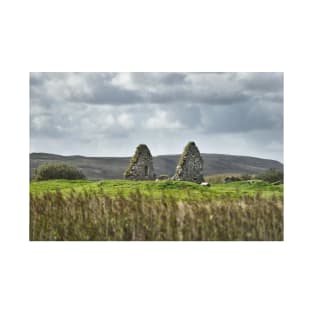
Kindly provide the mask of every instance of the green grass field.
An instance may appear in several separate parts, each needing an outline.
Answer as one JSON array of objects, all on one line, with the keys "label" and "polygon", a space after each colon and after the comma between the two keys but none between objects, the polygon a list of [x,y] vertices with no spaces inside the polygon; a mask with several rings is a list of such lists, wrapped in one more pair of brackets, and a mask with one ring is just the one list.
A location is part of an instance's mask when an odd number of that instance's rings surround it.
[{"label": "green grass field", "polygon": [[61,191],[64,195],[68,194],[72,191],[79,192],[100,192],[112,197],[123,194],[125,196],[137,191],[155,198],[159,198],[165,195],[173,197],[176,199],[194,199],[196,200],[229,195],[236,198],[245,195],[255,196],[258,192],[262,197],[270,197],[274,195],[281,198],[283,194],[283,185],[274,185],[261,181],[254,180],[250,181],[242,181],[223,184],[213,184],[209,187],[199,185],[194,183],[182,181],[140,181],[118,180],[93,181],[79,180],[48,180],[50,181],[32,182],[30,185],[30,192],[34,195],[39,195],[45,192],[50,192]]},{"label": "green grass field", "polygon": [[194,183],[174,181],[128,181],[124,180],[86,181],[50,180],[52,181],[31,182],[30,187],[30,240],[164,240],[168,241],[175,240],[283,240],[283,185],[275,185],[259,181],[245,181],[222,184],[214,184],[210,187],[202,186]]}]

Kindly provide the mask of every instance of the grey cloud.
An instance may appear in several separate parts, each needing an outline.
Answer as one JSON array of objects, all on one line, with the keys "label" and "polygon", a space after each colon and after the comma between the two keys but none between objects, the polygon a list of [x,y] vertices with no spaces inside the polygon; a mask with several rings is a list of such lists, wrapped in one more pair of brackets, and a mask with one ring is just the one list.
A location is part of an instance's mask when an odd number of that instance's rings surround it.
[{"label": "grey cloud", "polygon": [[120,87],[115,86],[111,84],[111,80],[115,75],[105,76],[101,76],[92,74],[86,75],[86,83],[90,89],[90,93],[86,92],[81,94],[76,92],[75,88],[71,88],[71,93],[66,100],[76,102],[83,102],[95,104],[125,104],[143,102],[142,95]]},{"label": "grey cloud", "polygon": [[119,87],[111,84],[111,82],[115,75],[114,73],[43,73],[41,76],[36,73],[32,73],[30,78],[31,88],[31,95],[48,98],[52,91],[54,91],[54,102],[80,102],[94,104],[118,104],[142,102],[142,98],[140,94]]},{"label": "grey cloud", "polygon": [[185,83],[184,82],[186,76],[186,73],[151,73],[137,72],[135,73],[131,73],[131,76],[134,82],[138,84],[143,84],[143,85],[147,84],[172,85]]},{"label": "grey cloud", "polygon": [[230,105],[245,102],[254,97],[270,97],[273,99],[281,97],[282,83],[282,75],[274,73],[249,73],[241,77],[236,73],[131,73],[129,77],[132,88],[127,87],[123,83],[118,85],[112,81],[120,74],[112,73],[47,73],[41,74],[34,73],[31,77],[31,94],[35,95],[41,92],[41,96],[49,100],[50,90],[54,88],[56,100],[62,101],[81,102],[93,104],[104,104],[167,103],[203,103],[211,105],[222,104]]},{"label": "grey cloud", "polygon": [[273,105],[258,103],[246,102],[248,103],[240,103],[236,105],[219,107],[213,106],[201,106],[202,131],[218,132],[222,133],[229,132],[248,132],[253,130],[272,129],[282,129],[283,117],[281,105]]},{"label": "grey cloud", "polygon": [[107,155],[130,155],[138,143],[146,142],[155,154],[180,153],[185,143],[190,140],[198,141],[202,152],[244,154],[274,158],[282,160],[283,148],[283,73],[134,73],[130,74],[110,73],[30,73],[30,126],[32,151],[39,151],[66,154]]},{"label": "grey cloud", "polygon": [[265,92],[278,92],[283,90],[283,77],[282,73],[250,73],[250,74],[246,76],[242,79],[243,85],[245,87],[250,90],[253,90]]},{"label": "grey cloud", "polygon": [[247,101],[250,97],[242,93],[222,93],[213,91],[211,92],[204,91],[200,91],[196,93],[192,91],[192,86],[187,89],[177,89],[173,88],[165,93],[153,92],[155,93],[150,93],[148,99],[150,103],[185,103],[183,104],[189,103],[204,104],[215,105],[220,104],[225,105],[234,104]]}]

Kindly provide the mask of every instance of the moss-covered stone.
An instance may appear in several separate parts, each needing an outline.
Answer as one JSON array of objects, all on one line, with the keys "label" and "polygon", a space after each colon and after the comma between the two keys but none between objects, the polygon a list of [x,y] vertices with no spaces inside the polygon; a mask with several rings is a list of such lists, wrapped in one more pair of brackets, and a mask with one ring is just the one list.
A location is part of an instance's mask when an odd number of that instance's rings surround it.
[{"label": "moss-covered stone", "polygon": [[125,179],[136,180],[154,180],[155,178],[155,174],[154,172],[152,156],[148,147],[144,144],[140,144],[136,149],[135,153],[131,159],[128,167],[124,174]]},{"label": "moss-covered stone", "polygon": [[188,155],[189,151],[195,147],[197,150],[196,144],[195,146],[195,142],[188,142],[188,143],[185,147],[183,152],[179,160],[178,165],[179,166],[183,166],[185,163],[188,157]]},{"label": "moss-covered stone", "polygon": [[175,180],[179,180],[190,181],[200,183],[204,181],[202,173],[203,165],[203,161],[199,151],[195,143],[190,141],[186,146],[179,160],[178,164],[176,168],[176,172],[173,178]]}]

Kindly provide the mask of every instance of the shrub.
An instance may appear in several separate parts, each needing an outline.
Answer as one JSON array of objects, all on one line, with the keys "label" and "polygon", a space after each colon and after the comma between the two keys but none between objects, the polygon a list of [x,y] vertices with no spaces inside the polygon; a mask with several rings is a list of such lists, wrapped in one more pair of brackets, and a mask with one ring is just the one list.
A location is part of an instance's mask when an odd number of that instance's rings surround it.
[{"label": "shrub", "polygon": [[278,182],[283,183],[283,172],[279,170],[271,168],[271,169],[268,170],[257,175],[256,178],[267,182],[274,183],[274,182],[276,183]]},{"label": "shrub", "polygon": [[241,177],[234,176],[230,176],[232,177],[225,177],[224,182],[225,183],[234,182],[242,180],[239,178]]},{"label": "shrub", "polygon": [[244,174],[242,175],[241,175],[240,179],[243,181],[252,180],[253,176],[252,178],[252,175],[248,174]]},{"label": "shrub", "polygon": [[34,173],[33,180],[38,181],[56,179],[69,179],[73,180],[78,179],[86,179],[85,175],[78,169],[72,166],[70,166],[64,163],[47,163],[40,166],[36,169]]}]

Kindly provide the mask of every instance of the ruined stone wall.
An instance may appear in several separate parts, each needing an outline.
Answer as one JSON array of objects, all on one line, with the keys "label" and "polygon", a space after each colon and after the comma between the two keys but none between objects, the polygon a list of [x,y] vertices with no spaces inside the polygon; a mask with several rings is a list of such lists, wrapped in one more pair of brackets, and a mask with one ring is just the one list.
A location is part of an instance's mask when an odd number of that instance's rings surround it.
[{"label": "ruined stone wall", "polygon": [[154,180],[156,176],[154,172],[152,156],[147,146],[143,144],[142,144],[137,147],[134,155],[130,161],[128,168],[124,174],[125,179],[134,180]]},{"label": "ruined stone wall", "polygon": [[176,172],[173,178],[174,180],[178,180],[189,181],[200,183],[204,181],[202,172],[203,168],[203,161],[199,151],[197,147],[194,142],[189,142],[185,148],[183,153],[180,158],[180,159],[176,168]]}]

